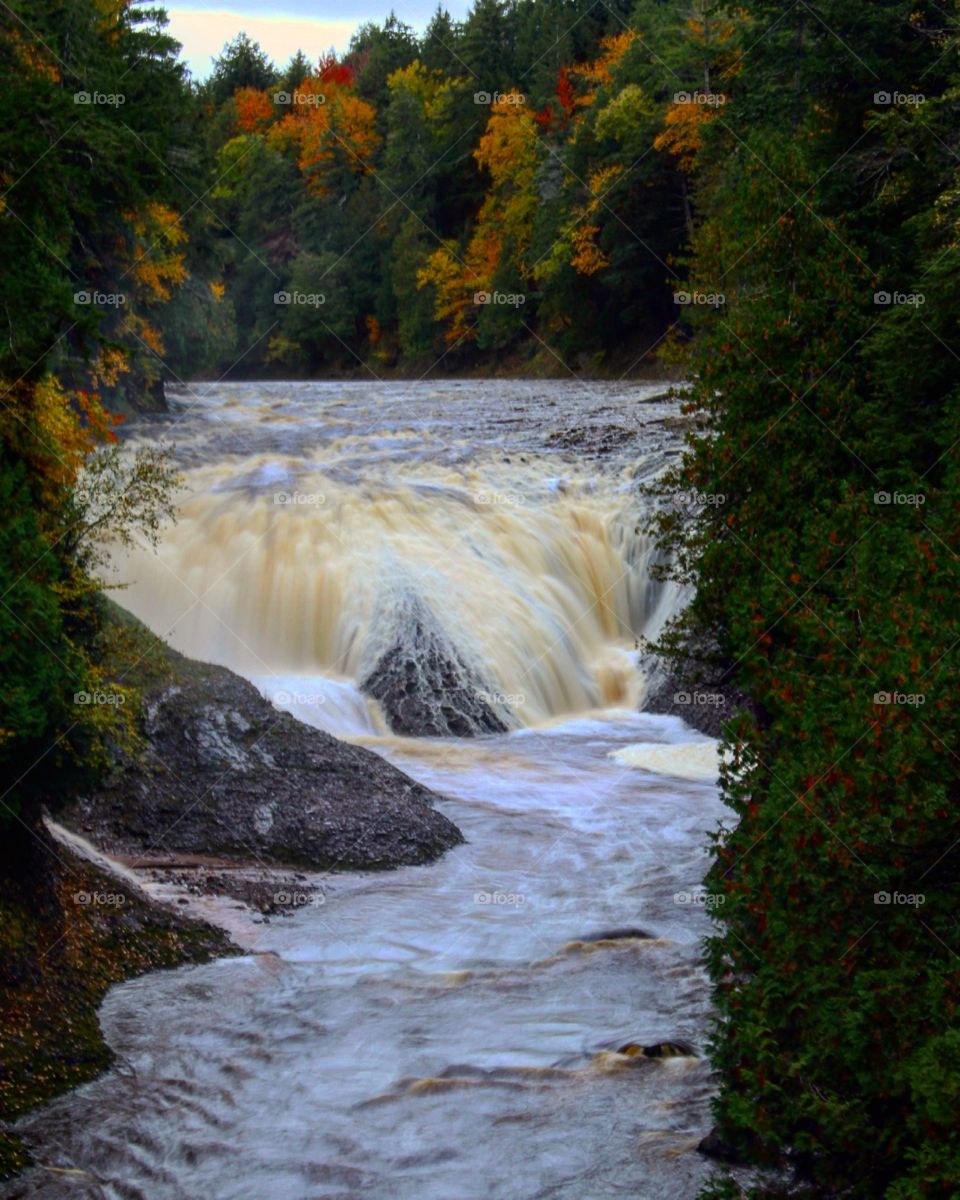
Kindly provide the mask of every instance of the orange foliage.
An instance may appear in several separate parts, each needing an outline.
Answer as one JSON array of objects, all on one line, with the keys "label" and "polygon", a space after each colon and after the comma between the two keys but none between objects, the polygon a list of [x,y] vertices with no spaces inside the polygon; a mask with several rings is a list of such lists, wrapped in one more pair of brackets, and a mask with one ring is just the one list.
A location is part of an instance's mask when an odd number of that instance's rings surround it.
[{"label": "orange foliage", "polygon": [[666,111],[664,129],[654,140],[654,147],[674,155],[681,170],[688,173],[694,169],[696,156],[702,147],[704,126],[716,115],[716,108],[693,101],[683,101],[672,104]]},{"label": "orange foliage", "polygon": [[237,89],[233,96],[236,124],[239,130],[244,133],[258,133],[263,131],[272,123],[275,113],[274,105],[268,94],[251,87]]},{"label": "orange foliage", "polygon": [[60,73],[57,67],[51,60],[51,55],[43,44],[37,40],[26,40],[15,26],[9,24],[4,35],[20,64],[28,73],[40,76],[53,83],[60,82]]},{"label": "orange foliage", "polygon": [[595,239],[600,227],[596,225],[586,225],[575,228],[571,235],[571,243],[573,251],[571,258],[571,265],[581,274],[590,276],[610,264],[609,259],[596,244]]},{"label": "orange foliage", "polygon": [[298,166],[307,178],[308,186],[318,195],[328,194],[328,181],[326,177],[334,166],[342,165],[357,175],[371,171],[370,160],[380,141],[376,128],[376,113],[373,107],[352,93],[352,89],[333,78],[326,80],[313,77],[303,81],[292,94],[291,111],[267,132],[268,142],[277,149],[293,149],[297,156]]},{"label": "orange foliage", "polygon": [[584,82],[588,90],[585,94],[576,98],[575,103],[579,106],[585,106],[593,103],[600,88],[612,83],[614,71],[639,35],[634,30],[625,30],[601,40],[602,54],[591,63],[580,64],[570,67],[567,75],[577,77]]},{"label": "orange foliage", "polygon": [[178,286],[185,281],[187,273],[183,252],[177,249],[187,240],[187,235],[175,210],[154,201],[142,211],[128,215],[133,235],[130,256],[134,262],[129,271],[144,290],[144,298],[148,303],[170,300],[172,286]]}]

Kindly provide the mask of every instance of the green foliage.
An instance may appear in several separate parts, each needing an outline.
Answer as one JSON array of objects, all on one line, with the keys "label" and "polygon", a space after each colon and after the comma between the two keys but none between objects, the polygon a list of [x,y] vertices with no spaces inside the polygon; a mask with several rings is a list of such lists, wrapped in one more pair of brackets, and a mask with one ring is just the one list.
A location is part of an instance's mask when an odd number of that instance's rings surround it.
[{"label": "green foliage", "polygon": [[[278,83],[278,72],[258,43],[252,41],[245,32],[239,32],[233,40],[225,45],[219,57],[214,61],[213,70],[209,79],[203,88],[203,93],[213,105],[218,106],[229,100],[239,88],[250,87],[259,90],[265,89]],[[295,81],[299,83],[303,76]]]},{"label": "green foliage", "polygon": [[55,744],[58,736],[69,726],[74,692],[84,689],[86,678],[76,652],[70,643],[55,589],[59,580],[59,565],[40,529],[28,485],[26,467],[5,455],[0,460],[0,542],[0,663],[4,680],[0,726],[0,767],[9,788],[0,803],[0,829],[23,813],[29,817],[55,775],[43,761],[51,754],[56,765],[63,759]]},{"label": "green foliage", "polygon": [[[696,307],[692,405],[701,426],[670,486],[708,498],[702,506],[666,498],[658,526],[681,574],[698,582],[692,605],[664,642],[665,651],[711,662],[716,680],[749,694],[752,703],[725,727],[732,760],[721,781],[734,820],[718,833],[709,889],[723,895],[720,929],[706,947],[717,1015],[711,1051],[722,1084],[716,1112],[723,1135],[754,1163],[796,1171],[814,1195],[880,1197],[954,1196],[960,1188],[958,1093],[950,1078],[956,1053],[960,930],[958,720],[951,679],[960,630],[956,605],[960,362],[951,285],[956,261],[949,216],[956,185],[956,128],[941,100],[921,113],[896,114],[896,130],[872,97],[889,81],[923,78],[928,96],[947,89],[934,17],[902,4],[861,5],[836,1],[813,23],[809,10],[755,4],[747,40],[758,39],[720,116],[706,128],[689,291],[723,299]],[[927,303],[878,303],[881,292],[922,293]],[[737,1195],[732,1184],[719,1182],[704,1195]]]}]

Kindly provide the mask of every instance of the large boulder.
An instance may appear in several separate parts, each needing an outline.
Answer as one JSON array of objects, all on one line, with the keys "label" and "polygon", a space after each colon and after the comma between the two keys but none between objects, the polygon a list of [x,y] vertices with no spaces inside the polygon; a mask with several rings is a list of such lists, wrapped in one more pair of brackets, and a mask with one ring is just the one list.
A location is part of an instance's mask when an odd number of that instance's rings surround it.
[{"label": "large boulder", "polygon": [[455,647],[425,606],[417,600],[410,600],[395,611],[392,621],[392,641],[360,683],[361,690],[378,701],[393,732],[405,736],[464,737],[507,732],[510,713],[495,691],[484,681],[478,668],[472,667]]},{"label": "large boulder", "polygon": [[154,857],[167,852],[217,855],[314,868],[382,868],[429,861],[464,840],[455,825],[432,806],[439,797],[371,751],[342,742],[275,709],[250,683],[225,668],[196,662],[164,648],[171,671],[145,688],[143,722],[145,751],[121,756],[117,768],[101,790],[80,800],[65,814],[64,823],[85,833],[105,849]]}]

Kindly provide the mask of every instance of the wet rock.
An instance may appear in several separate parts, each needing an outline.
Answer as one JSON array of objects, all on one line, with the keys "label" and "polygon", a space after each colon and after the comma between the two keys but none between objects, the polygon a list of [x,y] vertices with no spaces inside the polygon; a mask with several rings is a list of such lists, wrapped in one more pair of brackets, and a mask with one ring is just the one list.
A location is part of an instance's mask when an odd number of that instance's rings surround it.
[{"label": "wet rock", "polygon": [[586,944],[608,941],[638,939],[647,940],[652,939],[655,935],[637,928],[629,927],[605,931],[592,934],[584,935],[580,940]]},{"label": "wet rock", "polygon": [[63,823],[75,829],[91,826],[92,840],[108,851],[131,854],[193,853],[312,868],[382,868],[430,861],[464,839],[455,825],[432,806],[439,797],[372,752],[342,742],[275,709],[251,684],[224,668],[191,660],[163,647],[171,675],[143,684],[143,730],[147,749],[138,756],[125,755],[107,783],[96,793],[80,799],[65,815]]},{"label": "wet rock", "polygon": [[393,615],[392,626],[395,631],[391,644],[359,684],[361,690],[378,701],[393,732],[405,736],[446,737],[465,737],[506,732],[508,728],[509,709],[484,682],[479,670],[470,666],[443,633],[437,622],[421,602],[412,599]]},{"label": "wet rock", "polygon": [[735,1148],[719,1134],[718,1130],[715,1126],[698,1144],[697,1151],[707,1157],[720,1161],[735,1164],[742,1161]]},{"label": "wet rock", "polygon": [[690,664],[682,674],[651,655],[642,665],[652,682],[641,706],[641,711],[681,717],[689,726],[710,737],[719,738],[722,733],[723,724],[734,716],[738,710],[749,706],[749,697],[743,692],[716,678],[717,673],[702,665]]},{"label": "wet rock", "polygon": [[617,1047],[617,1053],[632,1058],[641,1058],[696,1057],[695,1049],[689,1042],[677,1040],[645,1045],[635,1042],[630,1042]]},{"label": "wet rock", "polygon": [[547,435],[546,441],[550,447],[581,452],[602,457],[618,453],[638,440],[639,432],[636,428],[613,424],[583,424],[554,431]]},{"label": "wet rock", "polygon": [[695,1050],[689,1042],[678,1040],[662,1042],[650,1045],[643,1045],[642,1050],[644,1056],[650,1058],[683,1057],[695,1057]]}]

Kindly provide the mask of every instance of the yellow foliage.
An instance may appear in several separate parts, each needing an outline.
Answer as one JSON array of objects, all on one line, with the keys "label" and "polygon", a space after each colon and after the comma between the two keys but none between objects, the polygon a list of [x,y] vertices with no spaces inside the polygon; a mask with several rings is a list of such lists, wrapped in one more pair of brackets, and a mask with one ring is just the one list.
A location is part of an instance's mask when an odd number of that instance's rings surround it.
[{"label": "yellow foliage", "polygon": [[90,371],[91,381],[94,387],[104,386],[111,387],[115,385],[121,375],[129,372],[130,368],[126,353],[118,348],[101,347],[93,362]]},{"label": "yellow foliage", "polygon": [[176,249],[188,239],[176,210],[153,201],[142,211],[128,215],[133,233],[132,257],[134,261],[131,272],[144,291],[144,298],[148,303],[170,300],[172,286],[179,286],[185,281],[187,274],[183,252]]},{"label": "yellow foliage", "polygon": [[596,244],[595,239],[600,227],[593,225],[586,225],[574,229],[571,234],[572,253],[571,260],[571,265],[581,274],[590,276],[609,265],[609,259]]},{"label": "yellow foliage", "polygon": [[298,343],[282,334],[276,334],[268,340],[265,362],[271,364],[289,365],[297,361],[303,351]]},{"label": "yellow foliage", "polygon": [[473,155],[492,178],[463,258],[458,257],[455,242],[448,242],[431,254],[425,267],[418,272],[418,287],[433,284],[436,289],[435,317],[447,325],[445,336],[448,343],[473,337],[476,292],[490,292],[507,244],[514,258],[511,264],[521,276],[529,274],[524,259],[530,243],[538,201],[536,179],[538,136],[534,115],[515,91],[493,103],[487,126]]},{"label": "yellow foliage", "polygon": [[[430,254],[424,267],[417,272],[417,287],[432,285],[436,288],[435,315],[438,321],[447,325],[444,336],[449,344],[469,335],[471,326],[470,319],[473,313],[473,297],[470,290],[471,269],[457,255],[455,241],[451,240],[444,243]],[[478,277],[473,284],[473,290],[480,290],[480,281]]]},{"label": "yellow foliage", "polygon": [[3,391],[0,412],[0,438],[27,462],[32,476],[40,481],[40,518],[49,517],[59,510],[69,489],[73,487],[84,460],[96,446],[113,437],[112,426],[118,421],[104,411],[96,393],[84,391],[67,392],[54,376],[48,375],[36,382],[21,380]]},{"label": "yellow foliage", "polygon": [[445,105],[452,94],[456,81],[448,77],[441,70],[429,70],[416,59],[412,63],[395,71],[389,76],[387,81],[390,91],[395,94],[400,91],[407,91],[416,97],[420,103],[426,118],[432,120],[440,116]]},{"label": "yellow foliage", "polygon": [[696,157],[703,144],[703,128],[716,114],[716,109],[701,103],[687,102],[676,102],[668,108],[665,115],[665,127],[654,140],[654,148],[664,150],[676,157],[681,170],[688,173],[693,170]]}]

